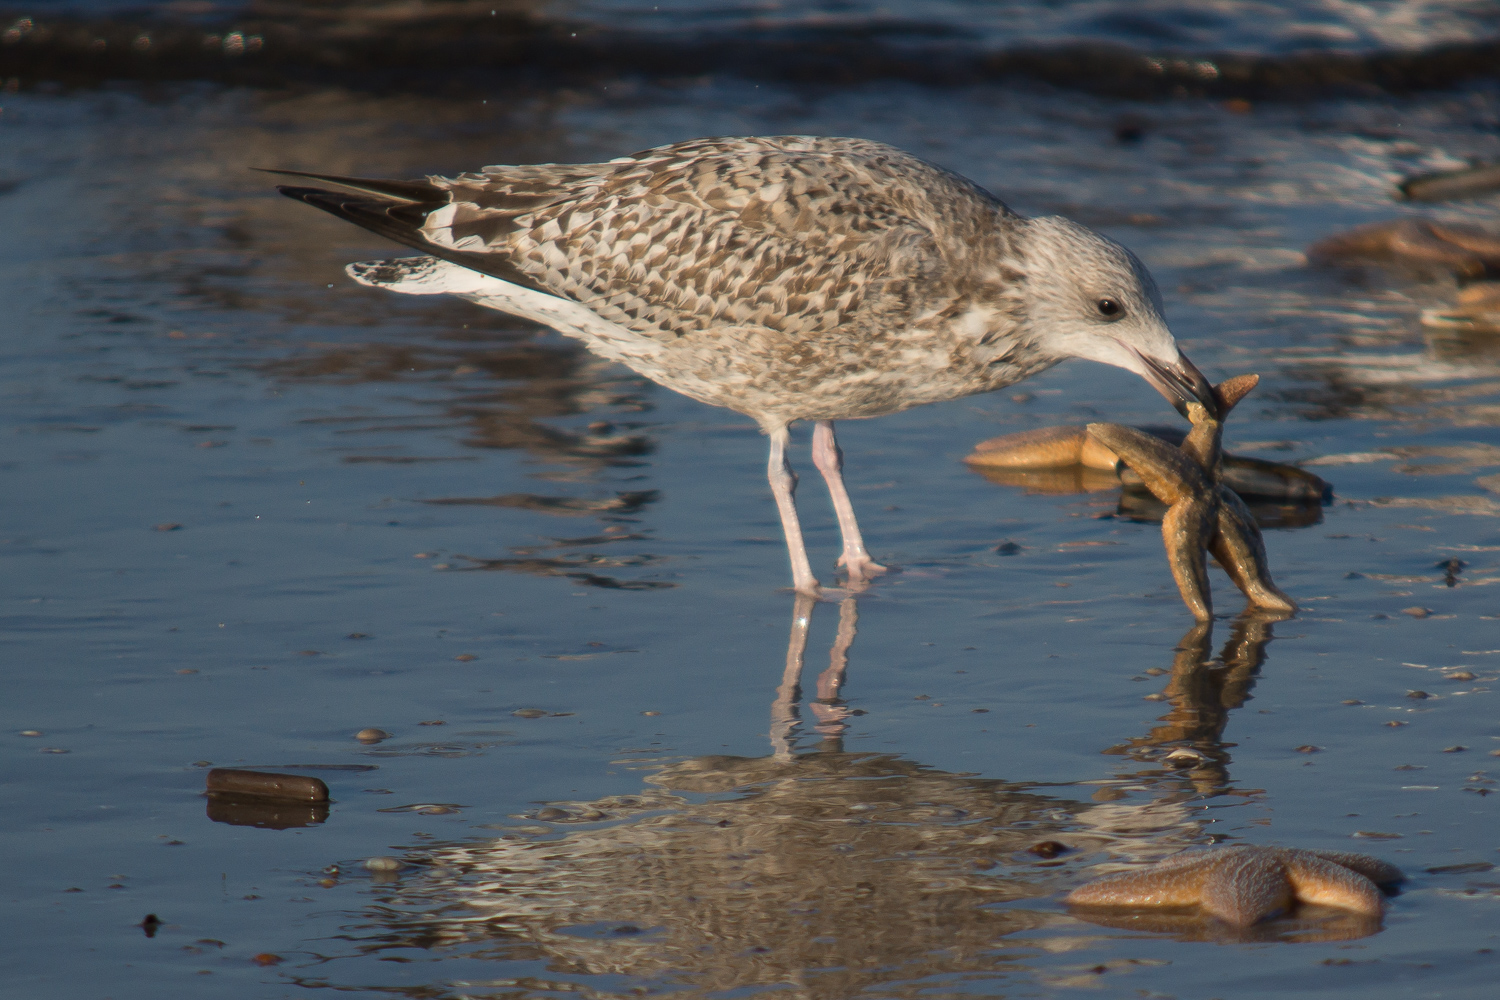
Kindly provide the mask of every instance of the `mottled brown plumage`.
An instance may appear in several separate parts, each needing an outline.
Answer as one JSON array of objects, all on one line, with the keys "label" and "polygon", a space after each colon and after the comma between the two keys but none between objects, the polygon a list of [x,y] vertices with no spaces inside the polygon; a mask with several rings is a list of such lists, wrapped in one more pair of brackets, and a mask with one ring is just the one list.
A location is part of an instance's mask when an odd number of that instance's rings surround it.
[{"label": "mottled brown plumage", "polygon": [[494,166],[448,178],[405,182],[323,177],[357,193],[287,187],[282,191],[425,252],[429,257],[351,265],[356,281],[409,293],[448,293],[545,323],[672,389],[753,416],[772,438],[771,479],[788,539],[797,590],[817,593],[791,500],[795,478],[784,458],[789,423],[817,421],[813,458],[829,484],[845,539],[844,563],[855,586],[880,570],[864,550],[842,482],[832,420],[874,416],[1009,385],[1069,357],[1086,357],[1139,372],[1173,400],[1213,402],[1205,379],[1180,355],[1161,317],[1159,297],[1143,266],[1125,249],[1063,218],[1021,218],[973,182],[886,145],[861,139],[786,136],[690,140],[597,164]]}]

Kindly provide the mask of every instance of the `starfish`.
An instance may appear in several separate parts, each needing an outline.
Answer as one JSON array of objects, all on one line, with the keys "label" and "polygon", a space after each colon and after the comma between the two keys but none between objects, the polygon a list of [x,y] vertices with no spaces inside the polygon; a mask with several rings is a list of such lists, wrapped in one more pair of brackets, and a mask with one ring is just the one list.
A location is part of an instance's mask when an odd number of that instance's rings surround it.
[{"label": "starfish", "polygon": [[1197,905],[1202,912],[1237,927],[1248,927],[1268,917],[1287,912],[1298,902],[1349,910],[1360,916],[1379,919],[1383,912],[1383,896],[1378,886],[1398,882],[1405,878],[1399,869],[1375,858],[1351,853],[1254,846],[1184,853],[1144,870],[1114,874],[1077,888],[1064,899],[1069,905],[1085,908],[1183,908]]},{"label": "starfish", "polygon": [[1322,264],[1339,264],[1363,262],[1392,262],[1417,270],[1449,271],[1461,281],[1477,279],[1500,271],[1500,237],[1478,227],[1440,223],[1418,218],[1404,218],[1362,226],[1322,239],[1308,248],[1308,260]]},{"label": "starfish", "polygon": [[1139,474],[1146,487],[1169,507],[1161,526],[1171,568],[1185,603],[1200,622],[1212,620],[1212,606],[1204,551],[1210,551],[1254,607],[1279,612],[1295,612],[1296,604],[1276,587],[1269,574],[1263,540],[1255,520],[1239,496],[1222,483],[1222,419],[1258,382],[1257,374],[1233,377],[1214,388],[1220,405],[1217,418],[1198,402],[1185,405],[1193,427],[1178,449],[1145,432],[1116,424],[1089,424],[1088,433]]}]

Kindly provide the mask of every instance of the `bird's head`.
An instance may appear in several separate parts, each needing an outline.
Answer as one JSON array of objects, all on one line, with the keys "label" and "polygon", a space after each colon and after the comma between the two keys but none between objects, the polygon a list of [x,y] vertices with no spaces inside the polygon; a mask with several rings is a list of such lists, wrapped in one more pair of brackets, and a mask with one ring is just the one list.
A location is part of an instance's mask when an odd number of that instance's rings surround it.
[{"label": "bird's head", "polygon": [[1163,316],[1160,294],[1145,267],[1129,250],[1081,225],[1056,216],[1027,220],[1024,241],[1026,314],[1037,346],[1059,360],[1075,357],[1106,363],[1135,372],[1152,384],[1185,416],[1189,402],[1200,402],[1210,414],[1217,414],[1218,406],[1211,384],[1178,348]]}]

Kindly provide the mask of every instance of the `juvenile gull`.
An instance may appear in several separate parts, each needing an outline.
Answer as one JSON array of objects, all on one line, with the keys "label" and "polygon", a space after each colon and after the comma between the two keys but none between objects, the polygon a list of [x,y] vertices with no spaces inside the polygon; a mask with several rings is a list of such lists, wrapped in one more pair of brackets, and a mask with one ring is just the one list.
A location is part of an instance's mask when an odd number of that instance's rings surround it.
[{"label": "juvenile gull", "polygon": [[786,455],[789,424],[813,420],[813,460],[829,488],[843,538],[842,564],[856,590],[884,570],[867,553],[844,485],[833,420],[877,416],[1004,387],[1075,356],[1136,371],[1182,409],[1191,400],[1216,409],[1210,384],[1178,349],[1163,318],[1160,297],[1142,263],[1120,245],[1061,217],[1024,218],[973,182],[889,146],[861,139],[784,136],[695,139],[597,164],[488,166],[478,172],[412,181],[363,179],[280,171],[338,185],[355,193],[283,185],[281,192],[424,252],[428,256],[351,264],[355,281],[408,294],[449,294],[545,324],[670,389],[753,417],[770,439],[769,481],[780,512],[797,592],[819,594],[794,506],[795,476]]}]

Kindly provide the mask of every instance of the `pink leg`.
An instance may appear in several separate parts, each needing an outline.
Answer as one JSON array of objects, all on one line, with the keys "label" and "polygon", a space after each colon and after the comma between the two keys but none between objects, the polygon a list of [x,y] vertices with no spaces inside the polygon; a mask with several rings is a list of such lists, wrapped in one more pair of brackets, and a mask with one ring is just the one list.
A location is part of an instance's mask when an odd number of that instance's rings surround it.
[{"label": "pink leg", "polygon": [[794,588],[800,594],[817,597],[821,594],[820,586],[811,569],[804,543],[794,501],[797,478],[786,457],[789,432],[787,426],[783,425],[770,431],[770,454],[768,466],[768,478],[780,515],[791,564]]},{"label": "pink leg", "polygon": [[829,491],[844,541],[844,550],[838,564],[846,567],[850,586],[867,583],[874,576],[886,571],[886,567],[876,564],[866,551],[842,475],[842,455],[835,438],[833,420],[816,421],[813,439],[813,461],[824,477]]}]

